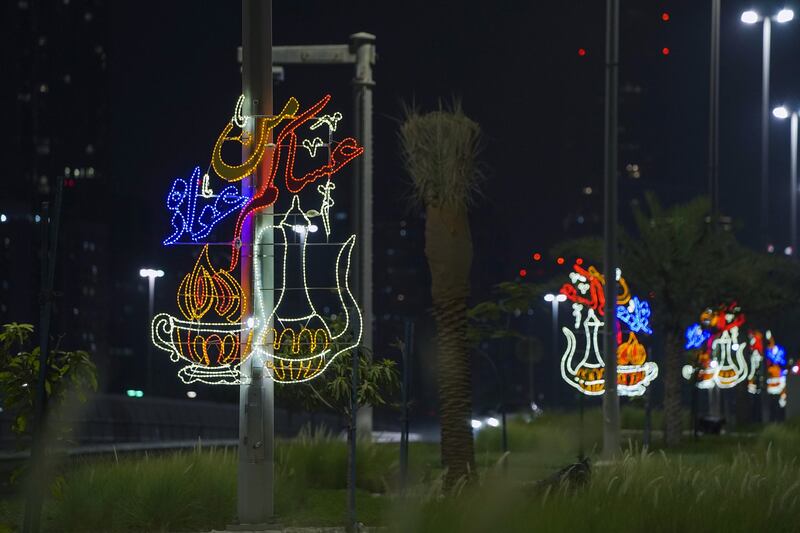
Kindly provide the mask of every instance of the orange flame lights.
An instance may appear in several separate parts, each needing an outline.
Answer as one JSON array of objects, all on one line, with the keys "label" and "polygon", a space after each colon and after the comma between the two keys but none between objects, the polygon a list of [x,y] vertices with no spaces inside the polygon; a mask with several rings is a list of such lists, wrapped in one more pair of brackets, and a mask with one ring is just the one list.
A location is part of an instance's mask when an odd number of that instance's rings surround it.
[{"label": "orange flame lights", "polygon": [[240,284],[228,271],[223,269],[215,270],[211,264],[208,254],[208,245],[205,245],[192,271],[184,277],[178,288],[177,303],[180,311],[187,320],[199,321],[213,308],[217,315],[231,323],[239,322],[246,311],[246,298]]}]

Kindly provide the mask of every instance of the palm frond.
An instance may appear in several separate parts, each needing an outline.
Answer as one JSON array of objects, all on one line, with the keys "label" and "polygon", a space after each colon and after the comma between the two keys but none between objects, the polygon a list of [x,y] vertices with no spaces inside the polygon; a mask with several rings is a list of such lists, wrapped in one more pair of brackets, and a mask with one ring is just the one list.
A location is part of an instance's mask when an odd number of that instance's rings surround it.
[{"label": "palm frond", "polygon": [[465,115],[459,101],[454,101],[449,107],[423,114],[415,107],[406,107],[405,119],[401,126],[399,135],[403,159],[407,170],[413,181],[413,199],[420,204],[438,207],[467,207],[475,195],[482,177],[477,160],[481,147],[481,130],[478,124]]}]

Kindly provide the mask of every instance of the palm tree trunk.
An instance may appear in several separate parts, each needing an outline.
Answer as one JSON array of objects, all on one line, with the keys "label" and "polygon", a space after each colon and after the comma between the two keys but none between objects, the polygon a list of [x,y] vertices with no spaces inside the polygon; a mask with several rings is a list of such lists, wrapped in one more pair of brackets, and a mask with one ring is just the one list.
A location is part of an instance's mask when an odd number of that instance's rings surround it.
[{"label": "palm tree trunk", "polygon": [[472,257],[472,243],[466,209],[445,208],[427,206],[425,251],[431,272],[433,312],[436,321],[439,362],[438,381],[440,409],[442,461],[447,471],[445,478],[445,488],[451,488],[455,482],[462,478],[469,479],[474,471],[474,450],[471,423],[472,410],[471,395],[471,367],[468,349],[465,341],[467,325],[467,300],[470,288],[469,279]]},{"label": "palm tree trunk", "polygon": [[668,333],[665,345],[664,376],[664,417],[665,445],[670,446],[678,444],[681,438],[682,426],[681,387],[681,372],[684,357],[680,339],[673,333]]}]

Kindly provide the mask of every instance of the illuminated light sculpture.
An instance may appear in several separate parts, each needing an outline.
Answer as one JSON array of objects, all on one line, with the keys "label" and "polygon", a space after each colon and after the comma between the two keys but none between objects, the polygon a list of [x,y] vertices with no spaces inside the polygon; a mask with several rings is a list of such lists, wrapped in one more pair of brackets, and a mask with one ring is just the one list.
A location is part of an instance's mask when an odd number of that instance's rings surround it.
[{"label": "illuminated light sculpture", "polygon": [[[165,313],[155,315],[152,324],[152,341],[159,348],[168,352],[173,362],[186,362],[187,364],[178,370],[178,375],[185,384],[197,382],[209,384],[227,384],[234,385],[239,383],[239,368],[242,361],[250,355],[254,328],[257,322],[253,319],[243,323],[209,323],[186,320],[182,320]],[[243,332],[247,332],[246,342],[243,346],[241,340]]]},{"label": "illuminated light sculpture", "polygon": [[179,241],[180,237],[188,233],[193,241],[198,242],[210,234],[216,224],[233,212],[241,209],[247,202],[249,198],[240,194],[234,185],[229,185],[222,189],[213,202],[198,208],[198,198],[210,199],[214,197],[208,182],[209,178],[208,173],[200,178],[200,167],[195,167],[191,177],[187,180],[180,178],[175,179],[167,196],[167,208],[173,212],[171,222],[174,232],[163,240],[163,245],[171,245]]},{"label": "illuminated light sculpture", "polygon": [[[561,360],[561,373],[564,380],[583,394],[595,396],[604,394],[604,377],[605,365],[598,343],[598,332],[604,323],[599,317],[604,315],[604,278],[592,265],[586,270],[576,263],[569,275],[571,284],[564,284],[560,290],[572,303],[574,325],[572,329],[565,327],[561,329],[568,344]],[[658,376],[658,368],[655,363],[647,361],[646,349],[639,341],[637,334],[651,334],[652,330],[649,324],[651,313],[649,302],[631,296],[627,283],[618,268],[616,274],[621,292],[617,295],[615,320],[618,339],[617,354],[617,372],[618,394],[625,396],[638,396],[644,394],[648,385]],[[575,363],[578,341],[574,330],[583,332],[585,340],[581,359]],[[623,325],[626,329],[627,339],[622,343]]]},{"label": "illuminated light sculpture", "polygon": [[[277,225],[264,227],[256,236],[256,246],[260,245],[266,233],[273,231],[276,238],[275,247],[281,249],[279,262],[282,266],[278,276],[280,281],[276,289],[277,294],[271,313],[264,320],[257,333],[254,354],[263,360],[275,382],[294,383],[308,381],[316,377],[326,369],[336,357],[357,347],[362,337],[363,323],[361,313],[349,287],[351,256],[357,239],[353,234],[339,248],[334,265],[335,291],[345,322],[335,331],[317,310],[307,280],[308,229],[312,226],[311,218],[322,217],[326,227],[330,225],[322,211],[303,211],[298,195],[293,195],[291,207]],[[290,314],[282,312],[281,308],[287,295],[287,271],[289,264],[289,231],[297,231],[297,220],[302,220],[300,235],[304,236],[300,245],[300,271],[302,275],[304,306],[303,311]],[[256,311],[260,317],[265,315],[261,293],[256,292]],[[256,284],[260,281],[260,260],[257,255],[254,260],[254,268]],[[324,206],[330,195],[330,188],[320,187]],[[346,338],[352,331],[352,338]]]},{"label": "illuminated light sculpture", "polygon": [[685,337],[686,337],[685,349],[689,350],[692,349],[700,348],[707,342],[711,335],[708,331],[704,330],[700,324],[696,323],[686,329]]},{"label": "illuminated light sculpture", "polygon": [[[172,361],[177,362],[183,361],[188,364],[179,370],[178,375],[186,384],[198,381],[213,384],[238,384],[239,365],[250,354],[255,322],[254,318],[241,322],[247,310],[246,297],[239,283],[230,272],[223,269],[215,269],[211,263],[208,254],[208,245],[204,245],[193,269],[182,279],[177,292],[177,306],[183,316],[183,320],[162,312],[153,319],[152,338],[157,347],[168,352]],[[203,318],[211,311],[226,322],[202,322]],[[246,343],[242,347],[241,336],[244,331],[248,331]]]},{"label": "illuminated light sculpture", "polygon": [[748,331],[748,342],[750,353],[750,371],[748,375],[748,381],[747,388],[749,393],[753,394],[757,394],[761,391],[760,383],[761,377],[760,372],[763,359],[764,349],[764,341],[762,331],[754,330]]},{"label": "illuminated light sculpture", "polygon": [[779,404],[783,407],[786,402],[786,388],[787,362],[785,348],[777,344],[772,333],[769,329],[763,335],[759,330],[748,332],[749,342],[751,352],[750,367],[750,372],[748,376],[748,393],[757,394],[761,391],[762,375],[762,361],[764,362],[763,371],[765,375],[766,393],[779,396]]},{"label": "illuminated light sculpture", "polygon": [[[229,136],[234,126],[242,128],[246,125],[246,121],[241,115],[243,96],[237,102],[234,114],[219,136],[213,149],[211,164],[216,174],[228,182],[234,182],[239,181],[254,171],[260,162],[265,152],[271,131],[284,120],[293,119],[299,108],[299,103],[294,97],[290,98],[280,113],[273,117],[257,117],[254,135],[255,139],[245,136],[244,129],[236,136]],[[249,158],[240,164],[228,164],[223,160],[222,147],[227,142],[235,142],[243,146],[249,146],[255,142],[250,151]]]},{"label": "illuminated light sculpture", "polygon": [[328,163],[309,171],[299,178],[295,177],[293,172],[297,147],[297,140],[296,130],[310,120],[314,119],[330,100],[331,96],[327,95],[318,102],[302,113],[292,117],[292,121],[283,128],[277,137],[271,163],[269,177],[239,213],[234,232],[231,269],[236,266],[238,259],[236,247],[240,239],[244,221],[250,214],[271,206],[278,199],[278,189],[275,184],[278,169],[282,161],[282,152],[286,147],[285,176],[285,186],[290,193],[297,194],[307,185],[325,176],[328,180],[348,163],[363,153],[363,149],[354,138],[346,138],[332,146],[329,152]]},{"label": "illuminated light sculpture", "polygon": [[312,140],[304,139],[302,142],[302,146],[309,152],[310,157],[316,157],[317,149],[325,145],[320,137],[316,137]]},{"label": "illuminated light sculpture", "polygon": [[312,125],[310,127],[311,130],[315,130],[323,125],[327,125],[329,129],[329,132],[335,132],[337,128],[338,122],[343,118],[341,112],[336,112],[331,115],[323,115],[317,118],[316,122]]},{"label": "illuminated light sculpture", "polygon": [[[170,355],[171,361],[185,364],[177,372],[183,383],[237,384],[241,382],[240,365],[250,357],[259,357],[269,371],[269,377],[281,383],[305,382],[319,376],[337,356],[356,348],[361,341],[363,326],[361,313],[349,287],[350,262],[356,239],[353,234],[343,243],[328,242],[331,232],[330,211],[334,204],[332,176],[364,151],[354,138],[325,143],[318,137],[300,140],[297,135],[298,128],[315,118],[310,130],[327,125],[329,139],[342,117],[341,112],[316,117],[329,101],[330,95],[301,113],[296,99],[291,98],[281,112],[273,117],[250,117],[242,115],[243,97],[238,100],[232,117],[215,144],[209,170],[227,182],[239,181],[255,170],[269,146],[274,146],[268,178],[250,198],[240,195],[235,185],[226,185],[215,197],[208,172],[202,175],[198,166],[188,180],[179,178],[174,181],[167,197],[167,206],[172,212],[173,233],[163,241],[166,246],[177,243],[184,234],[189,234],[193,244],[200,244],[218,222],[234,211],[238,213],[231,243],[233,251],[229,269],[214,267],[209,254],[209,245],[205,244],[191,271],[182,278],[177,293],[177,306],[182,318],[160,313],[154,317],[151,327],[152,342]],[[265,306],[261,278],[261,253],[254,254],[254,291],[256,295],[256,315],[248,317],[247,297],[233,273],[241,253],[240,239],[243,224],[249,215],[274,204],[279,196],[275,178],[281,164],[285,165],[284,174],[291,207],[277,224],[260,228],[254,243],[255,248],[272,247],[266,257],[280,256],[281,278],[274,304],[269,313]],[[327,297],[336,299],[337,315],[344,319],[330,324],[318,311],[311,294],[320,287],[309,287],[306,262],[308,240],[318,229],[311,219],[321,219],[325,232],[323,247],[336,253],[333,269],[335,287],[322,287]],[[311,158],[317,157],[317,149],[327,146],[327,161],[298,177],[293,174],[298,144],[307,148]],[[222,147],[228,141],[252,148],[250,156],[240,166],[223,161]],[[315,190],[322,198],[318,209],[303,210],[300,206],[300,191],[319,178],[326,178]],[[290,265],[288,250],[298,244],[289,241],[297,235],[301,236],[299,265]],[[245,128],[250,120],[256,120],[254,135],[229,135],[234,127]],[[302,287],[289,286],[289,272],[301,273]],[[277,137],[275,146],[268,144],[271,131],[287,120]],[[307,312],[295,313],[290,310],[300,304],[307,306]],[[303,298],[298,299],[296,289],[302,289]]]},{"label": "illuminated light sculpture", "polygon": [[200,321],[213,306],[216,313],[230,323],[239,322],[246,311],[246,297],[238,281],[227,271],[223,269],[214,269],[208,256],[208,244],[203,249],[192,271],[184,277],[179,286],[177,302],[178,308],[186,319]]},{"label": "illuminated light sculpture", "polygon": [[748,377],[748,366],[744,355],[747,345],[739,340],[740,327],[745,324],[745,316],[736,302],[705,309],[700,317],[700,323],[690,326],[686,333],[687,342],[685,346],[690,350],[694,350],[694,364],[685,365],[682,374],[686,380],[695,380],[697,388],[708,389],[716,387],[723,389],[735,387]]}]

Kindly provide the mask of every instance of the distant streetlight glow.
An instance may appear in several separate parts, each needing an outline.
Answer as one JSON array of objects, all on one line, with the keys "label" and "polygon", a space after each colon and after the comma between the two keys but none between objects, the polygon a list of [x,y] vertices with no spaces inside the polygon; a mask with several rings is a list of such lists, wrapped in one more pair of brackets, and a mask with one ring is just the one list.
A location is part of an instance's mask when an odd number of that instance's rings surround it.
[{"label": "distant streetlight glow", "polygon": [[785,9],[780,10],[774,19],[779,23],[785,23],[790,21],[794,19],[794,14],[793,10],[787,8],[783,8]]},{"label": "distant streetlight glow", "polygon": [[566,295],[562,294],[555,294],[549,293],[544,295],[544,300],[548,302],[563,302],[567,299]]},{"label": "distant streetlight glow", "polygon": [[480,420],[474,419],[472,419],[471,422],[471,427],[475,430],[477,430],[481,428],[483,424]]},{"label": "distant streetlight glow", "polygon": [[164,276],[164,271],[159,269],[142,268],[139,272],[139,275],[144,278],[159,278]]},{"label": "distant streetlight glow", "polygon": [[494,427],[499,427],[500,423],[498,419],[494,417],[489,417],[486,422],[489,426]]},{"label": "distant streetlight glow", "polygon": [[789,117],[789,113],[788,109],[784,106],[779,106],[775,108],[774,108],[772,112],[775,117],[779,119],[785,119]]},{"label": "distant streetlight glow", "polygon": [[758,13],[752,10],[748,10],[743,12],[741,16],[741,22],[748,24],[754,24],[759,21],[759,17]]},{"label": "distant streetlight glow", "polygon": [[[148,317],[152,320],[154,316],[154,300],[155,280],[164,276],[164,271],[160,269],[146,268],[141,268],[139,272],[140,277],[148,279]],[[148,343],[147,357],[146,362],[146,385],[148,390],[152,391],[152,372],[153,368],[152,361],[152,343]]]}]

